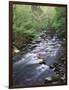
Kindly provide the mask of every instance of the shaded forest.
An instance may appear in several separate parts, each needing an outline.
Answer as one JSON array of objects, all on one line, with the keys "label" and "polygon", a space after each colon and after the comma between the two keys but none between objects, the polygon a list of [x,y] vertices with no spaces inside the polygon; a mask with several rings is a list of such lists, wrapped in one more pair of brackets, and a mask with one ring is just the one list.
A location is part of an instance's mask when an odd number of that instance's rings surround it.
[{"label": "shaded forest", "polygon": [[28,47],[29,49],[30,45],[34,39],[36,39],[39,33],[40,34],[42,32],[46,31],[47,35],[54,36],[52,35],[57,34],[58,38],[62,40],[65,40],[66,26],[66,8],[64,7],[47,6],[43,6],[29,5],[13,5],[13,56],[17,56],[17,53],[18,55],[21,51],[23,53],[21,54],[26,53]]}]

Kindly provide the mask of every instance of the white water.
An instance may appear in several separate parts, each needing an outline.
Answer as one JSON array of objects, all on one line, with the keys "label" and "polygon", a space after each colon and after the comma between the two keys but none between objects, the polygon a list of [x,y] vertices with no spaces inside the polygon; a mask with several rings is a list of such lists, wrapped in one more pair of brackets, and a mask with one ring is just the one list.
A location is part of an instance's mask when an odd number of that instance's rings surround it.
[{"label": "white water", "polygon": [[[61,48],[61,44],[59,44],[59,40],[56,40],[56,39],[55,35],[52,39],[48,39],[48,38],[45,40],[42,39],[42,37],[40,43],[38,43],[36,47],[30,52],[29,52],[22,57],[22,59],[15,63],[14,64],[13,66],[14,74],[13,74],[16,84],[17,82],[22,83],[26,83],[28,85],[30,84],[28,83],[29,81],[31,85],[31,82],[33,85],[34,81],[36,83],[37,82],[38,84],[39,79],[38,81],[39,76],[45,72],[46,70],[47,72],[45,74],[47,73],[48,75],[46,76],[44,74],[44,77],[46,77],[53,75],[53,70],[50,69],[50,66],[57,62],[58,62],[59,52]],[[38,64],[41,62],[45,62],[47,64]],[[42,82],[42,79],[41,80]]]}]

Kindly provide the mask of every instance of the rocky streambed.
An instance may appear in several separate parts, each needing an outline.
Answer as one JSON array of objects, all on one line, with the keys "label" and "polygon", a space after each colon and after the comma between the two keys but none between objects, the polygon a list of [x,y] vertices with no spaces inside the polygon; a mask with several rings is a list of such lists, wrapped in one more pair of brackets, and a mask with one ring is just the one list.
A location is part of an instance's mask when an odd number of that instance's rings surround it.
[{"label": "rocky streambed", "polygon": [[31,43],[33,44],[29,44],[29,47],[26,53],[20,56],[20,58],[15,58],[19,60],[15,60],[17,61],[13,63],[13,85],[15,86],[19,86],[21,85],[25,87],[26,86],[31,86],[42,85],[46,85],[47,83],[54,84],[62,84],[60,83],[64,84],[66,82],[65,73],[65,61],[64,52],[63,41],[60,41],[60,38],[59,40],[57,36],[55,33],[52,37],[47,35],[44,31],[43,33],[40,33],[37,38],[38,39],[36,39]]}]

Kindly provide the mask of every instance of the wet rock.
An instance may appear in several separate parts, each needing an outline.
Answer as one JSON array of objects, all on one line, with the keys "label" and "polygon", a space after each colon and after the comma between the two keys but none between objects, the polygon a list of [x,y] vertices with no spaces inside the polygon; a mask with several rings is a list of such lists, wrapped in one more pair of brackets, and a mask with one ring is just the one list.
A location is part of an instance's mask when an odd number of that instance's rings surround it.
[{"label": "wet rock", "polygon": [[51,83],[52,81],[52,77],[46,77],[44,83]]},{"label": "wet rock", "polygon": [[32,49],[36,47],[37,45],[38,44],[34,44],[30,46],[30,49]]},{"label": "wet rock", "polygon": [[46,52],[39,52],[38,54],[38,58],[45,59],[46,59],[47,55],[46,57]]},{"label": "wet rock", "polygon": [[44,33],[40,35],[41,38],[45,40],[47,36],[45,33]]},{"label": "wet rock", "polygon": [[34,42],[33,40],[32,44],[36,44],[35,40]]},{"label": "wet rock", "polygon": [[38,59],[38,63],[41,64],[43,64],[43,59]]},{"label": "wet rock", "polygon": [[65,80],[65,76],[64,74],[62,78],[61,76],[61,80]]},{"label": "wet rock", "polygon": [[37,40],[34,42],[39,43],[41,42],[41,40]]},{"label": "wet rock", "polygon": [[41,41],[40,35],[39,37],[36,37],[38,38],[34,40],[34,43],[40,43]]},{"label": "wet rock", "polygon": [[47,77],[46,76],[45,81],[51,81],[52,79],[52,77]]},{"label": "wet rock", "polygon": [[55,68],[52,64],[50,67],[51,70],[52,68],[54,72]]},{"label": "wet rock", "polygon": [[40,64],[46,64],[46,62],[42,61],[40,62],[38,63]]}]

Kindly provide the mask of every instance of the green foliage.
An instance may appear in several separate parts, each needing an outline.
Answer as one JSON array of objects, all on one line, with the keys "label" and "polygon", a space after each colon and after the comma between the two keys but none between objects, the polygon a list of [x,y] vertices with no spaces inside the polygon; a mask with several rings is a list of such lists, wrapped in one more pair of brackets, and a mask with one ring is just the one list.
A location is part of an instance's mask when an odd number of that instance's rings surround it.
[{"label": "green foliage", "polygon": [[55,29],[57,33],[58,35],[59,33],[59,36],[63,38],[65,35],[64,35],[66,31],[66,11],[65,7],[57,7],[55,8],[56,12],[55,17],[55,22],[54,20],[53,26]]},{"label": "green foliage", "polygon": [[15,45],[16,46],[20,49],[32,41],[37,35],[38,34],[44,30],[50,30],[50,32],[55,32],[60,33],[63,37],[64,35],[66,25],[65,27],[66,24],[64,23],[66,23],[65,20],[66,17],[65,12],[65,8],[63,7],[57,7],[41,6],[37,6],[33,5],[35,6],[29,5],[15,5],[14,3],[13,8],[13,42]]}]

